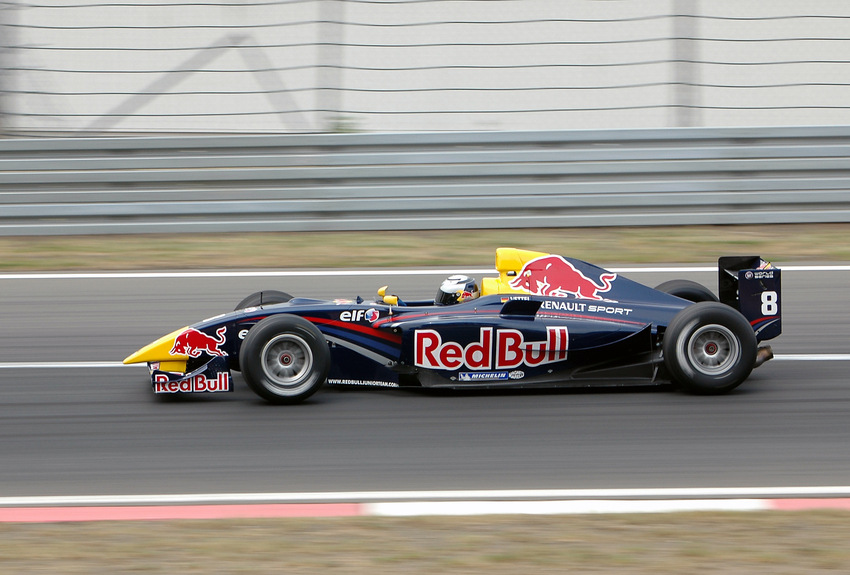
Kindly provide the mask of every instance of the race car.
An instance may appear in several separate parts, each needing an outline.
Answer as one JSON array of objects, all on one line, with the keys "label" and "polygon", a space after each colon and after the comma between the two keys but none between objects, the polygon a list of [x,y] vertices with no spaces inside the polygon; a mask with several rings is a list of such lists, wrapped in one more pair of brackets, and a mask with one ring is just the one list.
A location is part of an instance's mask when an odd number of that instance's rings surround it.
[{"label": "race car", "polygon": [[232,392],[234,372],[241,371],[247,386],[263,399],[276,404],[293,404],[306,400],[326,383],[394,387],[470,388],[646,385],[672,382],[687,393],[716,394],[732,391],[773,354],[769,346],[760,344],[781,334],[781,270],[757,256],[725,257],[719,259],[719,297],[705,287],[689,280],[673,280],[652,288],[581,260],[546,253],[512,248],[496,249],[496,276],[477,280],[460,274],[449,277],[428,301],[405,301],[381,288],[376,298],[325,300],[292,296],[278,290],[251,293],[230,312],[176,330],[131,354],[124,364],[148,363],[154,394]]}]

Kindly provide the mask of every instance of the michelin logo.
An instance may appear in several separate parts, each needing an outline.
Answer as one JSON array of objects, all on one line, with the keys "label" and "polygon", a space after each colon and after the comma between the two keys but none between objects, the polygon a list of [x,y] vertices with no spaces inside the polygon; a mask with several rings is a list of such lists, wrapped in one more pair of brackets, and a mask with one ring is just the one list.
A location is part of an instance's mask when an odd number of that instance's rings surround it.
[{"label": "michelin logo", "polygon": [[520,371],[505,372],[463,372],[459,373],[459,380],[468,382],[477,381],[503,381],[521,379],[525,376],[524,372]]}]

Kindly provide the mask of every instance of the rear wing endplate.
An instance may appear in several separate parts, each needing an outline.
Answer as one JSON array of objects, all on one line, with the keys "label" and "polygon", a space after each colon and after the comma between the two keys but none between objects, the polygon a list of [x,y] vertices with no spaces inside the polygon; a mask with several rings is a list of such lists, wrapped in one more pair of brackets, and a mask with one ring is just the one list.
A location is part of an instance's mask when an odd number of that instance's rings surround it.
[{"label": "rear wing endplate", "polygon": [[719,295],[721,302],[739,310],[753,327],[758,341],[768,340],[781,335],[781,270],[758,256],[732,256],[719,258],[718,264],[719,274],[718,283]]}]

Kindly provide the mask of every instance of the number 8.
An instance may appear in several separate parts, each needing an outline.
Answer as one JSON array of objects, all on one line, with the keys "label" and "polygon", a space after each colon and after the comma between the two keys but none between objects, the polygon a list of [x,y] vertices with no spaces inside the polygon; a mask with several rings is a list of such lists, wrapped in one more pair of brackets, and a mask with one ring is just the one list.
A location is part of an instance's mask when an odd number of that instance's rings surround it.
[{"label": "number 8", "polygon": [[762,315],[769,316],[776,315],[778,312],[778,294],[774,291],[766,291],[761,293],[761,300],[762,304],[761,309]]}]

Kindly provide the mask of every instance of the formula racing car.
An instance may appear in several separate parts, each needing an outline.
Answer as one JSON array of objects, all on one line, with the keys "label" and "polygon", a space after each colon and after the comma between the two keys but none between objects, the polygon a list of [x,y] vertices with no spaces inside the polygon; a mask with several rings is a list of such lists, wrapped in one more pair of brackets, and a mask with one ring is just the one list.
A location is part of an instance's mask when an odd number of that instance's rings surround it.
[{"label": "formula racing car", "polygon": [[233,372],[241,371],[247,386],[271,403],[288,404],[304,401],[326,383],[399,387],[410,386],[464,388],[645,385],[672,382],[689,393],[714,394],[728,392],[743,382],[754,369],[772,357],[771,347],[759,343],[781,335],[780,270],[758,257],[724,257],[719,260],[719,297],[702,285],[686,280],[672,280],[653,289],[578,259],[513,248],[499,248],[496,252],[497,277],[484,278],[480,283],[464,275],[453,275],[441,284],[434,299],[407,302],[381,288],[376,298],[331,301],[291,296],[281,291],[263,291],[249,295],[231,312],[173,331],[124,359],[125,364],[148,363],[154,394],[229,392],[233,389]]}]

